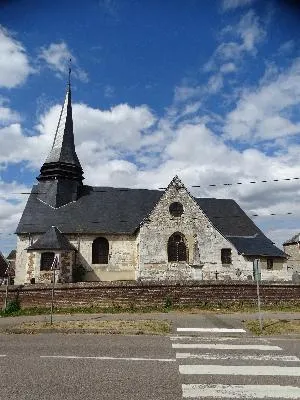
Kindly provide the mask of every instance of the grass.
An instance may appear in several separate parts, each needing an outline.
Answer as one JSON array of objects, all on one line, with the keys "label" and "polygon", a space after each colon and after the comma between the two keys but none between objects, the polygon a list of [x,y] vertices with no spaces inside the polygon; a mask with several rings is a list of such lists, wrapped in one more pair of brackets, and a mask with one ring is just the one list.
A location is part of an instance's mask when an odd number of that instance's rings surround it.
[{"label": "grass", "polygon": [[259,321],[257,320],[246,321],[244,324],[246,328],[256,335],[272,335],[295,334],[300,334],[300,319],[293,320],[279,319],[268,319],[263,321],[263,329],[261,333],[260,328]]},{"label": "grass", "polygon": [[[227,304],[211,304],[208,302],[200,302],[193,306],[183,306],[175,305],[167,298],[164,304],[160,305],[137,306],[136,304],[123,305],[111,303],[106,305],[99,306],[99,305],[80,306],[68,307],[55,307],[54,312],[56,314],[72,314],[81,313],[85,314],[102,313],[116,314],[121,313],[136,313],[169,312],[174,311],[179,312],[194,313],[194,314],[206,312],[217,313],[257,312],[257,306],[250,303],[242,302]],[[50,313],[50,307],[30,307],[11,312],[0,311],[0,317],[22,316],[39,315],[46,315]],[[292,312],[300,312],[300,303],[276,303],[278,304],[273,304],[262,306],[262,311],[272,311],[277,312],[281,311]]]},{"label": "grass", "polygon": [[128,320],[113,320],[115,321],[105,320],[98,321],[92,320],[85,321],[55,321],[51,326],[49,322],[26,322],[19,325],[4,330],[5,333],[23,333],[27,334],[56,332],[57,333],[84,333],[107,334],[139,335],[143,334],[148,335],[168,335],[171,331],[171,325],[168,321],[154,320],[140,320],[136,321]]}]

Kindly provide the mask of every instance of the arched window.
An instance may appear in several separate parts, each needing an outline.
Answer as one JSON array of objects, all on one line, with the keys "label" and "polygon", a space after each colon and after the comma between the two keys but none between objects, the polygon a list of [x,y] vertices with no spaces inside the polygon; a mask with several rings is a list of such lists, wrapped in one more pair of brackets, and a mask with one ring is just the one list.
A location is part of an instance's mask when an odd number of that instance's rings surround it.
[{"label": "arched window", "polygon": [[43,271],[47,271],[51,270],[52,265],[54,260],[55,254],[54,252],[45,252],[41,254],[40,266],[40,270]]},{"label": "arched window", "polygon": [[108,264],[109,246],[109,244],[106,238],[101,237],[94,239],[92,246],[92,263],[95,264]]},{"label": "arched window", "polygon": [[185,243],[184,238],[182,234],[178,232],[176,232],[169,238],[168,243],[168,260],[169,262],[174,261],[176,262],[181,261],[187,261],[187,249]]}]

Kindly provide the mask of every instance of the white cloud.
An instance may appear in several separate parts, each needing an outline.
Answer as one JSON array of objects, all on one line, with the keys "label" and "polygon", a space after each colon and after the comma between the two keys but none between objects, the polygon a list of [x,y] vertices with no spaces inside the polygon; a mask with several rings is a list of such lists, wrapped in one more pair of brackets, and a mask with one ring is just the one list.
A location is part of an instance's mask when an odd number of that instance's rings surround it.
[{"label": "white cloud", "polygon": [[260,85],[256,88],[245,92],[238,101],[236,108],[227,115],[227,121],[224,130],[226,137],[233,140],[237,140],[254,142],[263,140],[267,140],[296,134],[300,132],[300,119],[294,123],[290,118],[290,114],[299,103],[300,99],[300,58],[294,61],[288,70],[276,75],[272,74],[271,78],[262,80]]},{"label": "white cloud", "polygon": [[295,47],[295,43],[294,40],[290,40],[286,42],[285,42],[281,45],[280,46],[278,50],[278,53],[284,55],[291,52],[294,48]]},{"label": "white cloud", "polygon": [[257,51],[257,45],[264,40],[266,36],[266,32],[258,16],[253,12],[255,11],[251,10],[242,16],[239,22],[234,26],[226,26],[222,31],[220,38],[224,40],[227,36],[231,40],[222,42],[217,48],[210,62],[213,65],[218,62],[229,60],[237,61],[246,54],[251,55],[256,55]]},{"label": "white cloud", "polygon": [[222,8],[226,11],[229,10],[235,9],[241,7],[250,6],[256,0],[223,0]]},{"label": "white cloud", "polygon": [[[161,135],[150,136],[147,131],[156,123],[156,119],[147,106],[131,107],[126,104],[120,104],[108,110],[95,109],[83,104],[73,104],[73,110],[74,124],[76,128],[76,140],[78,152],[84,162],[97,163],[101,154],[104,158],[103,162],[118,156],[123,156],[137,152],[144,146],[155,147],[158,141],[164,140]],[[16,163],[22,161],[27,161],[29,166],[39,168],[46,157],[52,143],[61,107],[57,105],[52,107],[40,118],[40,122],[31,136],[25,136],[20,123],[13,123],[0,128],[1,143],[0,152],[0,163]]]},{"label": "white cloud", "polygon": [[207,91],[210,93],[216,93],[222,89],[223,85],[223,78],[222,74],[215,74],[210,77],[207,84]]},{"label": "white cloud", "polygon": [[110,98],[114,96],[115,94],[115,89],[114,87],[110,85],[106,85],[104,88],[104,96],[108,98]]},{"label": "white cloud", "polygon": [[237,32],[240,36],[242,40],[241,50],[246,51],[252,53],[256,53],[256,45],[264,39],[266,34],[260,23],[259,19],[251,9],[243,18],[242,18],[237,27]]},{"label": "white cloud", "polygon": [[17,225],[21,217],[22,212],[25,206],[28,195],[22,194],[20,193],[26,193],[30,192],[31,188],[26,187],[25,185],[14,182],[7,183],[0,179],[0,231],[1,251],[6,255],[15,247],[16,243],[16,237],[14,234]]},{"label": "white cloud", "polygon": [[232,63],[228,63],[221,65],[220,70],[221,73],[224,74],[228,74],[236,71],[236,67],[235,64],[231,62]]},{"label": "white cloud", "polygon": [[0,25],[0,55],[1,53],[0,62],[0,87],[13,88],[23,84],[26,80],[29,74],[34,72],[33,68],[30,65],[29,59],[25,49],[21,42],[17,41],[10,32]]},{"label": "white cloud", "polygon": [[0,106],[0,126],[6,125],[11,123],[18,122],[20,119],[20,115],[9,107]]},{"label": "white cloud", "polygon": [[[147,106],[131,107],[124,103],[107,110],[94,109],[85,104],[74,104],[74,122],[77,151],[83,167],[87,184],[116,186],[153,188],[166,187],[173,176],[178,173],[193,194],[204,197],[234,197],[247,212],[264,215],[274,211],[282,213],[292,209],[296,220],[300,218],[299,212],[289,200],[299,196],[297,182],[249,185],[234,185],[229,188],[221,185],[211,189],[210,184],[244,182],[257,178],[275,179],[300,175],[300,167],[297,162],[300,149],[292,147],[284,153],[271,156],[254,149],[248,149],[241,151],[234,149],[205,124],[205,119],[184,120],[175,124],[166,118],[157,120]],[[50,148],[53,138],[60,108],[56,105],[41,117],[37,136],[25,136],[19,123],[4,127],[0,133],[2,139],[0,153],[0,161],[13,163],[26,160],[39,169]],[[3,223],[12,231],[20,215],[21,206],[19,202],[15,205],[7,198],[3,204]],[[201,185],[201,189],[191,189],[190,185]],[[3,187],[2,193],[15,190]],[[261,223],[262,229],[266,223],[264,218]]]},{"label": "white cloud", "polygon": [[209,60],[203,65],[202,72],[208,74],[208,80],[207,84],[195,84],[191,85],[186,82],[175,88],[174,99],[175,103],[182,102],[193,99],[199,100],[203,100],[209,96],[218,93],[224,86],[226,82],[226,76],[236,74],[246,57],[255,57],[257,53],[257,46],[266,38],[266,33],[262,23],[252,9],[240,18],[239,22],[235,25],[228,25],[222,30],[219,36],[219,43]]},{"label": "white cloud", "polygon": [[44,47],[40,49],[39,59],[44,60],[50,69],[56,72],[58,76],[62,76],[67,74],[69,65],[70,59],[72,60],[72,70],[75,77],[84,82],[88,82],[88,75],[84,70],[79,67],[76,57],[72,53],[65,42],[61,42],[59,43],[51,43],[48,47]]}]

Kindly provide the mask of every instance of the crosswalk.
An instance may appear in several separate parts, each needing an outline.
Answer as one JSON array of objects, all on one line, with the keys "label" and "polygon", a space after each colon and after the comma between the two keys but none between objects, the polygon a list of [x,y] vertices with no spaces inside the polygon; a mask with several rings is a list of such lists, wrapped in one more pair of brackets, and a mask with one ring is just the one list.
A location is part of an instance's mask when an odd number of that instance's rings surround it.
[{"label": "crosswalk", "polygon": [[246,336],[246,332],[242,329],[216,328],[177,328],[177,335],[170,336],[172,347],[176,353],[176,359],[179,365],[179,372],[181,377],[182,399],[201,399],[205,400],[228,399],[279,399],[284,400],[289,399],[300,400],[300,359],[295,355],[286,354],[280,346],[274,345],[266,338],[257,338]]}]

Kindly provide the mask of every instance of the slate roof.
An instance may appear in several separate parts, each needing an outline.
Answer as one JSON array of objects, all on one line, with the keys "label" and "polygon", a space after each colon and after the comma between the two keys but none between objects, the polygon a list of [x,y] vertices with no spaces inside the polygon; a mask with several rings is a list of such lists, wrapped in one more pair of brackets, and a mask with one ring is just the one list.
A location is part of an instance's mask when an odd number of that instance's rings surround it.
[{"label": "slate roof", "polygon": [[235,247],[240,254],[244,254],[248,256],[266,256],[281,257],[285,258],[286,254],[275,246],[272,241],[262,234],[256,234],[251,237],[233,236],[226,237]]},{"label": "slate roof", "polygon": [[[152,210],[164,192],[157,190],[83,186],[83,192],[77,201],[55,209],[40,201],[38,197],[39,185],[35,185],[30,196],[16,231],[17,234],[26,233],[42,233],[46,231],[53,225],[57,226],[62,233],[73,233],[80,232],[85,233],[122,234],[132,234],[138,229],[141,222]],[[285,253],[277,248],[259,229],[234,200],[226,199],[202,198],[195,198],[195,200],[214,225],[237,249],[240,253],[252,255],[266,255],[280,257],[285,257]]]},{"label": "slate roof", "polygon": [[295,235],[290,239],[283,243],[283,245],[285,245],[296,244],[300,242],[300,233],[298,233]]},{"label": "slate roof", "polygon": [[73,123],[72,115],[72,111],[71,88],[69,83],[68,85],[64,103],[62,109],[57,128],[52,148],[45,162],[46,163],[54,163],[61,162],[69,164],[73,164],[81,168],[81,166],[75,150],[74,140]]},{"label": "slate roof", "polygon": [[11,250],[11,251],[7,257],[7,260],[15,260],[16,258],[16,250]]},{"label": "slate roof", "polygon": [[0,277],[2,278],[6,276],[6,273],[5,275],[8,265],[7,259],[4,256],[0,250]]},{"label": "slate roof", "polygon": [[127,189],[107,187],[96,187],[84,186],[84,191],[76,202],[69,203],[59,208],[52,208],[42,202],[38,198],[38,185],[33,187],[32,193],[29,198],[17,229],[16,233],[43,233],[53,225],[57,226],[61,232],[66,233],[82,232],[91,233],[120,233],[131,234],[135,232],[143,218],[147,216],[161,196],[163,192],[157,190],[137,189]]},{"label": "slate roof", "polygon": [[76,250],[75,248],[68,240],[59,230],[57,227],[53,226],[48,230],[33,244],[26,249],[29,250]]}]

